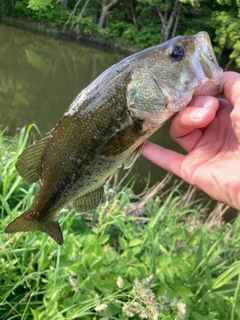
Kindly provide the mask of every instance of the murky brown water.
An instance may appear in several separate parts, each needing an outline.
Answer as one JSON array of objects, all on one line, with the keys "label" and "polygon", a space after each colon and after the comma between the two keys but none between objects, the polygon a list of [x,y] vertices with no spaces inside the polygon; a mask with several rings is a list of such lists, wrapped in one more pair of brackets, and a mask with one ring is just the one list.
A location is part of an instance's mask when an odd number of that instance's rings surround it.
[{"label": "murky brown water", "polygon": [[111,65],[121,60],[125,56],[114,53],[111,53],[85,46],[81,46],[67,41],[57,40],[40,35],[7,26],[0,25],[0,102],[1,118],[0,123],[10,128],[10,133],[14,133],[17,127],[21,127],[30,123],[36,123],[40,130],[43,134],[51,129],[59,120],[69,105],[80,91],[99,75],[100,73]]}]

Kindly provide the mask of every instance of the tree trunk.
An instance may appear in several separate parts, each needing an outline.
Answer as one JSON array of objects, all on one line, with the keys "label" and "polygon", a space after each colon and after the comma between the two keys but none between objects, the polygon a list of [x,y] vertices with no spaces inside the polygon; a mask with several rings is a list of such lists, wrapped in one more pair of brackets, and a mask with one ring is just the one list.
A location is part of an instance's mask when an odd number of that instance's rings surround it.
[{"label": "tree trunk", "polygon": [[173,37],[171,38],[175,37],[176,32],[179,20],[179,18],[181,10],[182,3],[181,1],[180,7],[176,15],[173,29],[171,37]]},{"label": "tree trunk", "polygon": [[[175,33],[177,26],[178,21],[180,12],[181,10],[182,2],[179,1],[181,0],[175,0],[174,6],[170,15],[168,19],[168,12],[163,13],[160,8],[159,5],[156,5],[156,9],[159,16],[162,24],[161,33],[161,37],[159,41],[161,43],[167,41],[169,38],[170,32],[173,25],[174,24],[174,28],[173,33]],[[175,21],[175,25],[174,22],[174,20]]]},{"label": "tree trunk", "polygon": [[64,8],[67,8],[68,2],[68,0],[61,0],[61,3]]},{"label": "tree trunk", "polygon": [[12,9],[15,10],[15,7],[14,0],[11,0]]},{"label": "tree trunk", "polygon": [[136,17],[134,8],[132,3],[131,2],[131,7],[132,19],[135,26],[136,28],[138,23],[138,22],[143,14],[147,6],[144,6],[138,17]]},{"label": "tree trunk", "polygon": [[114,5],[119,0],[110,0],[112,1],[108,4],[107,5],[105,1],[102,1],[101,3],[102,9],[100,17],[98,24],[98,28],[103,28],[105,21],[106,17],[109,12],[110,7]]}]

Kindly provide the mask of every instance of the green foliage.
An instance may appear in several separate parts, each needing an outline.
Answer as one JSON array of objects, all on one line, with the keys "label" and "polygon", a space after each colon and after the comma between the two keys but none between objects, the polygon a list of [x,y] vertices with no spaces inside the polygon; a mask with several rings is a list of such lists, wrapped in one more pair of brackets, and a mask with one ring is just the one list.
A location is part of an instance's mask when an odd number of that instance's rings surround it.
[{"label": "green foliage", "polygon": [[132,42],[137,34],[137,29],[133,26],[131,24],[127,24],[122,21],[116,20],[112,20],[109,24],[109,26],[104,29],[103,28],[99,29],[99,33],[106,39],[110,38],[111,39],[115,41],[122,41],[126,43],[132,43]]},{"label": "green foliage", "polygon": [[[136,319],[144,316],[150,319],[201,319],[225,319],[236,320],[240,319],[240,249],[239,245],[240,235],[240,215],[232,225],[204,223],[202,217],[203,206],[188,202],[189,195],[181,193],[179,186],[148,200],[135,195],[129,187],[112,187],[109,183],[105,189],[106,198],[104,203],[91,213],[83,215],[65,207],[60,217],[65,242],[62,248],[41,232],[23,233],[7,236],[0,233],[0,319],[11,319],[57,320],[64,319],[120,319],[125,320],[132,316]],[[3,131],[0,138],[1,215],[0,227],[3,231],[8,223],[29,206],[36,186],[26,184],[17,175],[14,166],[17,157],[27,144],[33,128],[31,126],[22,130],[17,138],[9,139]]]},{"label": "green foliage", "polygon": [[[25,190],[29,187],[16,173],[15,164],[17,158],[27,145],[28,142],[32,140],[35,135],[33,128],[38,132],[36,127],[34,125],[30,125],[27,129],[23,129],[19,134],[18,140],[10,138],[5,136],[5,130],[1,132],[0,137],[0,151],[1,155],[0,159],[1,163],[0,170],[0,215],[1,219],[4,219],[6,215],[11,213],[12,207],[16,210],[24,204],[25,202],[29,204],[29,201],[26,202],[26,198],[29,198],[29,196]],[[29,191],[31,194],[34,190],[34,187],[31,187]]]},{"label": "green foliage", "polygon": [[[223,55],[224,50],[230,51],[229,57],[236,60],[236,65],[240,68],[240,35],[238,31],[240,27],[240,1],[218,1],[223,5],[219,7],[219,10],[212,13],[212,21],[214,25],[216,32],[216,39],[218,44],[216,49],[219,53],[219,57]],[[223,61],[227,62],[226,57],[223,56]]]},{"label": "green foliage", "polygon": [[24,16],[30,16],[28,17],[32,18],[31,11],[28,7],[28,0],[22,0],[24,1],[17,0],[14,5],[14,11],[12,12],[13,16],[21,17]]},{"label": "green foliage", "polygon": [[[159,40],[159,32],[155,32],[161,28],[157,26],[157,23],[149,22],[143,18],[143,23],[141,23],[137,26],[131,23],[127,23],[113,18],[108,20],[107,25],[105,29],[100,29],[99,32],[105,39],[111,39],[115,41],[115,42],[119,42],[125,44],[136,44],[139,48],[143,48],[157,44]],[[148,11],[147,15],[150,13]]]},{"label": "green foliage", "polygon": [[[34,19],[35,20],[42,23],[49,23],[53,24],[57,23],[61,23],[64,16],[64,21],[67,19],[66,12],[69,14],[68,10],[64,11],[62,10],[61,6],[54,1],[52,0],[16,0],[14,6],[14,10],[12,10],[11,14],[13,17],[22,18]],[[0,0],[0,1],[4,1],[5,0]]]},{"label": "green foliage", "polygon": [[28,3],[28,8],[33,9],[31,10],[39,12],[43,11],[47,11],[47,10],[52,8],[54,7],[52,3],[52,0],[29,0]]},{"label": "green foliage", "polygon": [[156,25],[152,24],[151,24],[146,27],[143,27],[136,37],[137,43],[140,48],[143,48],[147,46],[152,46],[158,43],[159,38],[159,34],[153,31],[157,30],[156,29]]},{"label": "green foliage", "polygon": [[11,14],[13,10],[13,6],[11,2],[12,1],[0,0],[0,16],[5,15],[11,15]]},{"label": "green foliage", "polygon": [[134,25],[130,24],[125,24],[125,26],[124,30],[122,34],[123,40],[124,38],[127,42],[132,43],[135,41],[138,34],[138,30],[137,29]]},{"label": "green foliage", "polygon": [[[33,19],[42,23],[46,23],[56,25],[60,28],[67,26],[77,32],[84,32],[91,36],[91,39],[96,39],[105,42],[108,40],[115,43],[142,48],[157,44],[163,36],[162,19],[164,19],[166,23],[170,17],[176,0],[167,1],[161,0],[143,0],[119,1],[111,7],[106,17],[104,28],[98,29],[98,23],[101,12],[101,7],[98,1],[81,0],[83,1],[71,0],[67,1],[67,8],[61,5],[61,1],[49,0],[0,0],[0,15],[4,15],[22,18]],[[205,1],[181,0],[182,5],[180,12],[179,19],[174,20],[177,24],[176,30],[173,22],[168,38],[180,34],[193,34],[203,30],[209,33],[221,64],[228,65],[231,60],[236,62],[232,69],[240,68],[240,38],[238,31],[240,27],[240,6],[239,1],[221,0],[210,1],[210,0]],[[162,17],[161,19],[158,9],[161,11]]]},{"label": "green foliage", "polygon": [[78,23],[78,27],[80,31],[84,31],[85,33],[90,34],[97,31],[97,25],[94,21],[94,18],[91,16],[87,16],[89,17],[81,17],[81,18]]}]

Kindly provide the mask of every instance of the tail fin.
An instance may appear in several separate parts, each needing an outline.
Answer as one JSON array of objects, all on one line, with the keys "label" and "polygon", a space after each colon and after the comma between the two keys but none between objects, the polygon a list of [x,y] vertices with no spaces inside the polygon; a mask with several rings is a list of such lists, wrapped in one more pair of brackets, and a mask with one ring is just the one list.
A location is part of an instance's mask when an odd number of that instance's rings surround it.
[{"label": "tail fin", "polygon": [[11,233],[22,232],[38,230],[43,232],[47,234],[60,245],[64,244],[63,243],[63,238],[61,230],[59,224],[57,220],[44,221],[40,221],[35,219],[33,211],[30,209],[25,212],[20,215],[20,216],[10,223],[4,231],[6,233]]}]

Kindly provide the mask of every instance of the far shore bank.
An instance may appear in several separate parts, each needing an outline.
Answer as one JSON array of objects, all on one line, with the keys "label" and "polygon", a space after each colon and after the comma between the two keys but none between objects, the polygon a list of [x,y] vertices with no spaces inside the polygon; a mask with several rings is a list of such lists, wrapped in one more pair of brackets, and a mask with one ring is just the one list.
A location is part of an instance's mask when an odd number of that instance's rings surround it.
[{"label": "far shore bank", "polygon": [[134,46],[126,45],[103,38],[100,33],[94,33],[90,34],[65,27],[64,25],[54,25],[41,23],[37,21],[25,19],[21,19],[9,17],[5,17],[1,16],[0,19],[0,23],[19,28],[33,32],[64,40],[76,42],[80,44],[82,43],[97,46],[106,49],[117,51],[120,53],[132,54],[136,52],[142,50]]}]

